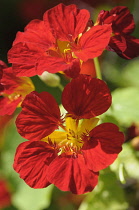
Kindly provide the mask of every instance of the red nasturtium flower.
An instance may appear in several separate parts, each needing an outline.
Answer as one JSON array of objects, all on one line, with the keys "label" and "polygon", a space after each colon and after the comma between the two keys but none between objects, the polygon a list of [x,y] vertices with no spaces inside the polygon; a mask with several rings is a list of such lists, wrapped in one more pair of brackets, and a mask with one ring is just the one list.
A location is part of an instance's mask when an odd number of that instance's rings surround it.
[{"label": "red nasturtium flower", "polygon": [[7,67],[7,65],[2,61],[0,61],[0,101],[0,114],[1,116],[5,115],[9,115],[13,114],[13,113],[18,106],[20,106],[21,103],[27,94],[34,90],[34,86],[30,78],[24,77],[16,77],[13,72],[12,69],[12,67]]},{"label": "red nasturtium flower", "polygon": [[68,76],[70,71],[77,71],[75,75],[79,75],[80,67],[81,63],[100,55],[108,44],[110,39],[111,32],[111,24],[109,24],[94,26],[93,25],[90,19],[90,15],[88,11],[84,9],[79,10],[76,5],[72,5],[66,6],[64,4],[60,4],[45,12],[42,21],[37,19],[30,22],[25,28],[24,32],[18,32],[15,41],[13,42],[13,46],[10,50],[8,54],[9,62],[13,64],[13,69],[14,73],[18,76],[28,76],[41,75],[45,71],[52,73],[68,70]]},{"label": "red nasturtium flower", "polygon": [[134,20],[132,15],[127,7],[123,6],[118,6],[109,11],[105,11],[103,10],[99,13],[96,25],[99,25],[112,24],[112,35],[110,39],[109,46],[108,44],[107,50],[113,51],[117,53],[120,56],[126,59],[131,59],[135,57],[139,56],[139,39],[135,38],[136,37],[129,35],[134,31],[135,25]]},{"label": "red nasturtium flower", "polygon": [[67,85],[66,85],[62,94],[62,103],[67,112],[64,118],[60,113],[59,107],[54,98],[47,92],[38,93],[34,91],[27,95],[22,104],[22,110],[17,118],[16,123],[18,131],[22,136],[29,140],[20,144],[17,149],[14,162],[14,169],[19,173],[21,178],[30,186],[34,188],[44,188],[51,184],[55,184],[59,188],[64,191],[70,191],[76,194],[81,194],[92,191],[97,184],[98,180],[99,171],[110,165],[116,158],[122,148],[121,146],[124,140],[123,134],[119,130],[117,126],[111,123],[104,123],[96,126],[99,120],[96,116],[100,115],[106,111],[111,104],[111,97],[110,92],[106,84],[101,80],[93,78],[90,76],[81,75],[74,79]]}]

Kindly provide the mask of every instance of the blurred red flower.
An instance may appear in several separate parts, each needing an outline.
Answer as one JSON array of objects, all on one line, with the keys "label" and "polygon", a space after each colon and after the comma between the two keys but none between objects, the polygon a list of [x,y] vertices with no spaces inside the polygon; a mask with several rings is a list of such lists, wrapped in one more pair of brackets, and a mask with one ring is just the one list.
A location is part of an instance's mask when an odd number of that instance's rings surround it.
[{"label": "blurred red flower", "polygon": [[127,7],[123,6],[116,6],[118,7],[114,7],[113,9],[109,11],[105,11],[103,10],[99,13],[96,25],[99,25],[112,24],[112,31],[113,33],[110,39],[109,46],[108,44],[107,50],[113,51],[117,53],[120,56],[126,59],[131,59],[135,57],[139,56],[139,39],[135,38],[136,37],[129,35],[134,31],[135,25],[134,20],[132,15]]},{"label": "blurred red flower", "polygon": [[80,65],[83,61],[85,62],[89,59],[91,59],[100,55],[108,44],[110,39],[111,31],[111,25],[107,24],[103,25],[94,26],[90,19],[90,15],[88,11],[84,9],[79,10],[76,5],[72,5],[66,6],[64,4],[60,4],[49,10],[44,13],[43,20],[34,20],[29,23],[26,27],[24,32],[18,32],[15,41],[13,42],[13,46],[10,50],[8,54],[9,62],[13,64],[13,70],[17,76],[29,76],[39,75],[46,71],[52,73],[56,73],[56,72],[76,69],[78,76],[80,69]]},{"label": "blurred red flower", "polygon": [[0,209],[6,208],[7,207],[11,205],[11,196],[8,185],[5,179],[1,178],[0,179]]},{"label": "blurred red flower", "polygon": [[[96,185],[98,181],[99,170],[103,169],[110,165],[116,158],[122,148],[121,146],[124,140],[124,136],[119,130],[117,126],[111,123],[106,123],[96,126],[98,122],[98,118],[95,117],[101,114],[107,110],[111,104],[111,97],[110,92],[106,84],[102,80],[91,78],[91,76],[80,75],[80,76],[72,80],[65,88],[62,94],[62,103],[67,112],[64,119],[60,116],[60,110],[54,98],[49,93],[45,92],[40,93],[33,92],[26,96],[22,104],[22,111],[18,116],[16,122],[18,131],[22,136],[30,141],[21,143],[17,149],[14,162],[14,169],[19,173],[21,178],[30,186],[34,188],[42,188],[47,187],[50,183],[54,184],[63,191],[70,191],[76,194],[81,194],[92,191]],[[61,130],[55,130],[60,127]]]},{"label": "blurred red flower", "polygon": [[22,1],[16,3],[18,3],[18,9],[20,17],[26,22],[31,20],[35,18],[42,18],[42,16],[46,9],[48,4],[47,0],[20,0]]},{"label": "blurred red flower", "polygon": [[24,77],[16,77],[13,72],[11,67],[8,68],[6,64],[2,61],[0,61],[0,101],[0,114],[1,116],[6,115],[11,115],[20,104],[24,97],[29,93],[34,90],[34,86],[30,78]]}]

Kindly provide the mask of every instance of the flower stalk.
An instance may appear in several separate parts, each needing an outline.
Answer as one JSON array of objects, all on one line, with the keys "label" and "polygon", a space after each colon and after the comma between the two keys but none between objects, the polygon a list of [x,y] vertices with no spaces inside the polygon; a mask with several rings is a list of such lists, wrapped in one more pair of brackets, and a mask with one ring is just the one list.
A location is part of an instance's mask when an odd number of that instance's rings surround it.
[{"label": "flower stalk", "polygon": [[98,57],[96,57],[95,56],[94,61],[96,72],[96,74],[97,78],[102,80],[102,76],[100,67]]}]

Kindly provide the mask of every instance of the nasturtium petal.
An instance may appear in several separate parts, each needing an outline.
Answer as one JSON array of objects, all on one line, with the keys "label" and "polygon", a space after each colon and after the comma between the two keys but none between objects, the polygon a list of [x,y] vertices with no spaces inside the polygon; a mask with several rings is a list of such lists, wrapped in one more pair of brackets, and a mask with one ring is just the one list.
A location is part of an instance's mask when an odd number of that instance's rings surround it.
[{"label": "nasturtium petal", "polygon": [[13,72],[17,75],[15,76],[26,76],[30,77],[36,75],[36,64],[39,57],[43,56],[44,52],[40,47],[31,43],[25,43],[19,42],[21,43],[18,43],[11,48],[8,53],[9,62],[15,64],[11,67],[13,68]]},{"label": "nasturtium petal", "polygon": [[15,76],[13,73],[12,68],[13,67],[8,67],[10,68],[4,68],[3,71],[3,75],[1,81],[1,83],[4,87],[4,93],[9,94],[13,93],[16,87],[17,88],[21,82],[20,78]]},{"label": "nasturtium petal", "polygon": [[81,67],[79,59],[73,59],[70,64],[67,65],[70,65],[66,67],[68,67],[64,72],[65,75],[71,78],[76,78],[78,75],[79,77],[79,75],[81,72]]},{"label": "nasturtium petal", "polygon": [[135,27],[135,25],[134,21],[133,16],[130,12],[128,8],[124,6],[117,6],[115,7],[109,11],[105,11],[105,10],[100,11],[99,15],[98,16],[97,23],[101,24],[99,25],[108,24],[112,24],[112,28],[113,32],[117,35],[120,33],[128,34],[132,33]]},{"label": "nasturtium petal", "polygon": [[90,170],[97,171],[101,170],[107,167],[114,162],[114,161],[117,157],[119,153],[122,149],[122,145],[124,142],[124,137],[123,133],[119,131],[119,129],[115,124],[109,123],[104,123],[99,125],[90,131],[89,140],[85,142],[85,143],[82,149],[85,160],[87,165]]},{"label": "nasturtium petal", "polygon": [[108,24],[112,24],[113,20],[114,20],[115,16],[109,14],[109,11],[101,10],[98,15],[96,22],[96,25],[99,25],[97,24],[101,25]]},{"label": "nasturtium petal", "polygon": [[0,95],[3,95],[4,89],[4,87],[2,83],[1,85],[1,80],[3,76],[3,70],[8,67],[7,66],[1,59],[0,61]]},{"label": "nasturtium petal", "polygon": [[55,39],[48,28],[49,27],[45,24],[43,23],[45,22],[37,19],[34,20],[32,20],[25,28],[24,32],[18,32],[14,41],[13,44],[14,45],[21,42],[24,43],[30,43],[36,45],[45,50],[46,50],[51,47],[51,48],[54,47]]},{"label": "nasturtium petal", "polygon": [[130,12],[128,8],[124,6],[116,6],[118,7],[114,7],[112,10],[108,11],[104,11],[104,10],[99,13],[97,21],[97,24],[104,25],[109,23],[110,25],[111,23],[112,31],[113,32],[107,49],[108,50],[113,51],[117,53],[120,57],[127,59],[131,59],[138,56],[139,54],[139,46],[138,48],[139,43],[138,39],[134,37],[130,36],[130,34],[134,31],[135,27],[133,16]]},{"label": "nasturtium petal", "polygon": [[0,61],[0,72],[4,70],[3,69],[8,67],[6,63],[1,60]]},{"label": "nasturtium petal", "polygon": [[118,52],[117,50],[117,54],[121,57],[127,59],[132,59],[138,56],[139,56],[139,39],[135,38],[134,36],[124,35],[124,37],[126,40],[126,48],[124,52]]},{"label": "nasturtium petal", "polygon": [[[63,71],[68,70],[66,71],[70,70],[69,71],[72,76],[72,72],[71,72],[73,67],[76,68],[75,63],[75,61],[73,60],[77,60],[76,59],[70,60],[72,61],[68,63],[64,60],[65,59],[61,57],[57,57],[46,55],[42,56],[37,60],[36,68],[36,72],[38,75],[43,74],[41,73],[45,71],[43,70],[45,70],[51,73],[56,73],[60,71]],[[78,69],[77,70],[78,72]]]},{"label": "nasturtium petal", "polygon": [[[130,12],[128,8],[124,6],[116,6],[118,7],[114,7],[111,11],[110,9],[109,15],[112,16],[114,16],[114,19],[112,23],[112,28],[115,33],[120,33],[118,32],[122,33],[129,34],[133,32],[135,27],[135,25],[134,21],[133,16]],[[104,22],[105,24],[105,19]]]},{"label": "nasturtium petal", "polygon": [[1,116],[8,115],[12,115],[21,101],[23,99],[20,97],[16,98],[18,99],[12,100],[11,100],[7,97],[0,97],[0,114]]},{"label": "nasturtium petal", "polygon": [[88,59],[86,62],[82,62],[80,73],[80,74],[84,74],[92,76],[94,78],[96,78],[96,71],[94,63],[94,60],[93,59]]},{"label": "nasturtium petal", "polygon": [[117,54],[119,52],[120,53],[124,52],[126,50],[127,46],[126,40],[123,36],[119,35],[114,35],[116,36],[112,36],[111,38],[107,49],[113,51],[115,51]]},{"label": "nasturtium petal", "polygon": [[47,173],[47,177],[49,181],[50,182],[54,184],[60,189],[64,191],[70,191],[75,194],[81,194],[86,193],[92,191],[97,184],[98,180],[98,173],[91,171],[87,168],[85,161],[82,155],[80,154],[79,153],[77,157],[74,157],[74,155],[68,155],[64,154],[61,156],[56,157],[53,162],[52,161],[48,168],[49,173]]},{"label": "nasturtium petal", "polygon": [[43,18],[45,23],[48,24],[49,22],[49,26],[51,31],[56,38],[64,41],[68,41],[75,40],[79,34],[83,32],[87,26],[88,20],[89,22],[90,15],[88,11],[84,9],[81,10],[77,9],[77,6],[72,4],[72,5],[65,6],[64,4],[60,4],[47,11],[45,13]]},{"label": "nasturtium petal", "polygon": [[64,107],[68,112],[70,114],[74,117],[78,119],[87,118],[91,118],[99,115],[103,113],[110,107],[111,103],[111,95],[109,90],[105,82],[99,79],[92,78],[91,76],[81,75],[80,76],[74,79],[68,84],[66,85],[62,94],[62,103]]},{"label": "nasturtium petal", "polygon": [[27,95],[22,104],[22,110],[20,114],[18,116],[16,120],[16,125],[19,133],[25,138],[31,140],[40,140],[50,134],[56,129],[57,129],[59,124],[61,123],[60,112],[59,108],[53,96],[51,95],[47,92],[38,93],[34,91]]},{"label": "nasturtium petal", "polygon": [[16,77],[14,73],[13,72],[12,67],[7,68],[3,69],[3,76],[1,80],[1,83],[4,87],[4,93],[9,95],[12,94],[24,96],[26,95],[35,89],[35,88],[30,78],[26,77]]},{"label": "nasturtium petal", "polygon": [[110,24],[106,25],[103,25],[93,26],[90,30],[83,34],[79,40],[79,43],[77,44],[77,48],[73,48],[73,50],[76,56],[80,58],[81,60],[86,61],[89,59],[94,58],[100,56],[108,44],[109,42],[112,31],[111,26]]},{"label": "nasturtium petal", "polygon": [[26,64],[14,63],[12,66],[14,74],[18,77],[18,76],[21,77],[23,76],[24,78],[24,76],[31,77],[35,75],[36,75],[36,70],[34,66],[34,64]]},{"label": "nasturtium petal", "polygon": [[19,173],[21,178],[31,187],[34,188],[42,188],[47,187],[50,183],[47,179],[47,169],[52,160],[56,157],[56,155],[55,150],[46,143],[45,142],[37,141],[28,141],[20,144],[17,149],[15,156],[14,163],[13,168],[14,166],[15,171]]}]

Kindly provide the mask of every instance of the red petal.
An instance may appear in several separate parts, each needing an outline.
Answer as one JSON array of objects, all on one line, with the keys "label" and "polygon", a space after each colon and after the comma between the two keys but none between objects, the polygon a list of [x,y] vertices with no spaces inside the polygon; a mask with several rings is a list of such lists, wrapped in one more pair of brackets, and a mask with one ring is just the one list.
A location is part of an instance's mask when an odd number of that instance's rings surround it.
[{"label": "red petal", "polygon": [[55,73],[57,72],[66,70],[71,69],[75,59],[74,59],[67,63],[64,58],[60,57],[59,56],[56,52],[55,55],[55,56],[49,56],[45,50],[37,46],[37,44],[35,45],[31,43],[19,43],[15,45],[14,45],[12,49],[10,50],[8,54],[9,58],[9,62],[13,63],[13,70],[17,77],[18,76],[26,76],[30,77],[36,75],[40,75],[45,71],[47,71],[51,73]]},{"label": "red petal", "polygon": [[20,102],[21,102],[21,97],[18,98],[12,101],[8,99],[10,98],[5,97],[1,97],[3,98],[0,98],[0,114],[1,116],[8,115],[12,115],[15,110]]},{"label": "red petal", "polygon": [[34,64],[18,64],[20,63],[16,64],[18,63],[13,63],[12,67],[13,71],[18,78],[18,76],[21,77],[25,77],[23,76],[31,77],[38,74],[36,72],[36,67],[35,69]]},{"label": "red petal", "polygon": [[107,86],[104,81],[97,79],[90,77],[92,76],[81,75],[80,76],[74,79],[68,84],[66,86],[62,94],[62,102],[65,109],[76,118],[80,119],[85,118],[90,118],[94,117],[103,113],[110,107],[111,103],[111,97],[110,92]]},{"label": "red petal", "polygon": [[31,43],[19,43],[15,45],[14,45],[8,53],[9,62],[13,63],[13,69],[14,73],[18,76],[32,76],[36,75],[36,65],[38,58],[40,58],[44,53],[44,52],[41,48],[36,45],[36,46]]},{"label": "red petal", "polygon": [[114,17],[112,14],[110,17],[109,11],[101,10],[98,15],[97,19],[96,24],[102,25],[107,24],[111,24],[113,22],[114,18]]},{"label": "red petal", "polygon": [[1,59],[0,61],[0,72],[4,70],[3,69],[8,67],[6,63],[4,63]]},{"label": "red petal", "polygon": [[48,56],[44,56],[39,59],[38,60],[37,67],[36,71],[39,75],[43,73],[43,71],[47,71],[51,73],[56,73],[60,71],[64,71],[67,70],[71,71],[71,69],[72,69],[76,59],[71,60],[71,61],[72,62],[68,63],[63,59],[65,58],[57,57]]},{"label": "red petal", "polygon": [[71,4],[73,5],[65,6],[64,4],[60,4],[47,11],[46,12],[44,15],[44,21],[47,25],[49,23],[50,28],[52,32],[56,38],[64,41],[68,41],[75,40],[79,34],[83,32],[85,29],[89,20],[90,16],[89,12],[87,10],[83,9],[81,10],[77,9],[76,5]]},{"label": "red petal", "polygon": [[92,76],[94,79],[96,76],[96,72],[94,63],[93,59],[91,59],[87,60],[87,61],[82,63],[81,68],[80,74],[84,74]]},{"label": "red petal", "polygon": [[10,68],[5,68],[3,71],[3,76],[1,80],[1,84],[3,85],[5,90],[4,89],[4,93],[9,94],[13,93],[16,88],[21,84],[23,83],[21,79],[20,78],[15,76],[12,70],[12,67],[8,67]]},{"label": "red petal", "polygon": [[67,76],[71,78],[77,78],[75,77],[79,76],[81,68],[80,70],[80,61],[78,59],[74,59],[72,62],[72,66],[68,69],[63,72],[67,75],[65,76]]},{"label": "red petal", "polygon": [[104,49],[105,49],[109,42],[112,31],[111,29],[111,25],[102,25],[104,26],[99,25],[98,26],[94,26],[88,31],[83,34],[79,40],[78,47],[78,49],[73,49],[74,52],[76,56],[80,58],[81,60],[86,61],[89,59],[100,56],[102,53]]},{"label": "red petal", "polygon": [[4,68],[7,68],[7,66],[1,59],[0,62],[0,95],[2,95],[4,90],[4,87],[1,83],[2,75],[3,77],[3,72]]},{"label": "red petal", "polygon": [[139,56],[139,39],[136,38],[132,36],[124,35],[124,37],[126,40],[126,45],[127,47],[124,52],[116,51],[117,54],[121,57],[127,59],[132,59],[138,56]]},{"label": "red petal", "polygon": [[18,116],[16,121],[17,129],[18,127],[18,132],[25,138],[31,140],[39,140],[45,137],[50,134],[56,129],[58,128],[58,126],[61,122],[60,115],[60,111],[58,106],[53,96],[46,92],[38,93],[34,91],[27,95],[22,104],[22,108],[23,108],[21,112]]},{"label": "red petal", "polygon": [[48,166],[55,157],[56,157],[55,150],[46,143],[44,142],[38,141],[34,141],[36,142],[24,142],[19,145],[16,152],[13,166],[16,172],[20,174],[20,176],[30,187],[35,188],[42,188],[46,187],[50,184],[48,180],[47,179],[47,170]]},{"label": "red petal", "polygon": [[81,194],[86,193],[92,191],[97,184],[98,180],[98,173],[95,173],[87,169],[83,156],[79,154],[78,157],[68,156],[59,156],[52,162],[51,163],[48,168],[49,173],[48,175],[48,179],[51,183],[55,184],[58,188],[64,191],[70,191],[75,194]]},{"label": "red petal", "polygon": [[105,11],[103,10],[99,13],[97,22],[101,25],[106,24],[111,24],[112,22],[112,28],[113,32],[117,34],[122,33],[129,34],[133,32],[135,27],[135,22],[134,24],[133,16],[130,12],[128,8],[124,6],[116,6],[118,7],[114,7],[109,13],[109,11]]},{"label": "red petal", "polygon": [[31,43],[35,45],[40,47],[41,48],[45,51],[51,47],[51,48],[54,47],[55,39],[52,35],[48,28],[48,27],[45,23],[44,25],[44,21],[39,20],[35,19],[37,20],[33,20],[25,27],[25,31],[23,32],[18,32],[14,41],[13,44],[14,45],[21,42],[24,43]]},{"label": "red petal", "polygon": [[[47,65],[47,69],[36,70],[36,66],[38,65],[38,59],[39,59],[45,55],[47,55],[46,51],[50,48],[56,47],[55,46],[55,39],[52,35],[50,31],[48,30],[48,26],[45,24],[44,26],[44,22],[39,20],[33,20],[26,26],[25,31],[26,32],[18,32],[16,36],[16,38],[13,44],[15,44],[14,45],[8,53],[9,62],[13,63],[13,69],[17,76],[33,76],[37,74],[42,74],[42,72],[50,68]],[[47,63],[47,59],[45,56],[45,66]]]},{"label": "red petal", "polygon": [[90,140],[84,143],[83,150],[82,149],[86,162],[86,163],[89,169],[94,171],[98,171],[103,169],[107,167],[114,162],[114,160],[117,158],[118,152],[119,154],[122,149],[122,145],[124,141],[124,136],[122,132],[119,132],[119,130],[117,126],[111,123],[104,123],[100,125],[99,125],[93,129],[90,133]]},{"label": "red petal", "polygon": [[125,51],[127,47],[126,39],[122,36],[120,35],[114,35],[116,36],[112,36],[109,43],[107,50],[114,51],[117,53],[120,53]]},{"label": "red petal", "polygon": [[4,90],[4,86],[0,84],[0,96],[3,95]]},{"label": "red petal", "polygon": [[[134,21],[133,16],[130,12],[128,8],[124,6],[116,6],[118,7],[114,7],[110,12],[110,15],[115,15],[115,18],[112,24],[112,28],[115,34],[116,33],[121,33],[130,34],[134,31],[135,25]],[[105,24],[105,21],[104,22]]]}]

